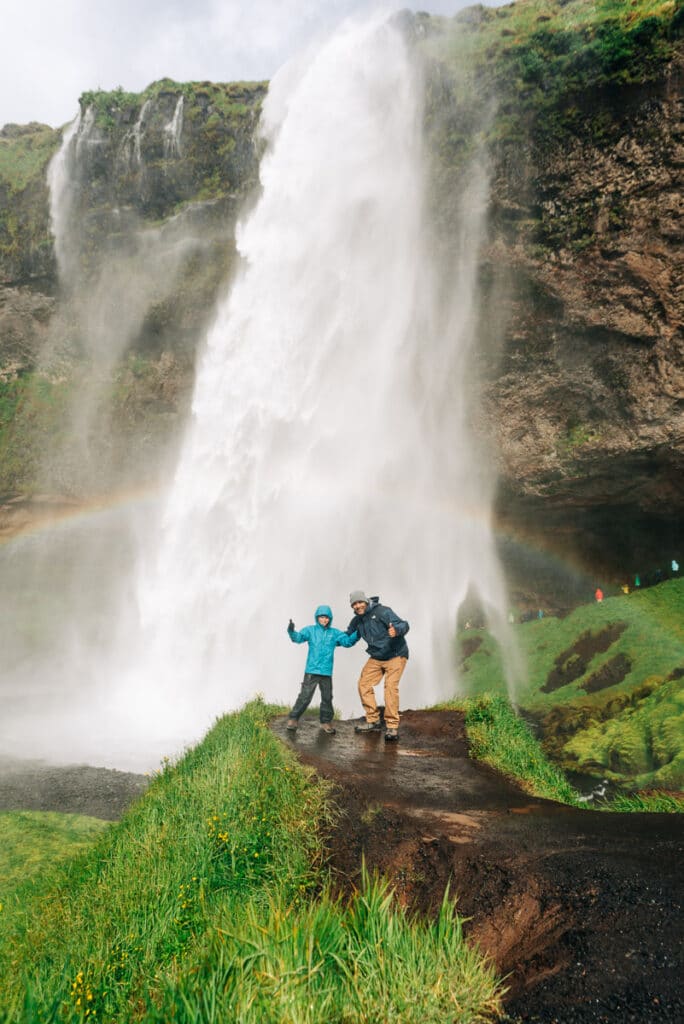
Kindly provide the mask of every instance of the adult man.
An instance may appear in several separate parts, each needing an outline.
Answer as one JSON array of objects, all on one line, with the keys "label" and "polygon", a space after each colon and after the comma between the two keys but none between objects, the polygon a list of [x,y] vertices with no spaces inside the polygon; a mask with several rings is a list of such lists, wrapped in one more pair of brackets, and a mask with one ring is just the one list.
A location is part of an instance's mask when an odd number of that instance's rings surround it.
[{"label": "adult man", "polygon": [[350,602],[354,615],[347,629],[348,636],[358,631],[358,638],[366,641],[369,658],[362,670],[358,684],[358,688],[366,719],[364,724],[356,726],[356,732],[371,733],[381,730],[380,717],[373,688],[384,678],[386,742],[398,740],[399,716],[399,683],[409,656],[409,650],[404,638],[409,629],[409,623],[397,616],[391,608],[380,604],[378,596],[368,599],[363,591],[353,591],[350,595]]}]

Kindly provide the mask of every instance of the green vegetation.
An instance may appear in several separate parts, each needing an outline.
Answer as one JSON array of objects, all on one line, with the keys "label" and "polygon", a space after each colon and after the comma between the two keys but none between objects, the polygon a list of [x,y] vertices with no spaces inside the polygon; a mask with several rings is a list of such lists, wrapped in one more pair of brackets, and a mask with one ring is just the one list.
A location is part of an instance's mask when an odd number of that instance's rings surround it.
[{"label": "green vegetation", "polygon": [[567,781],[562,771],[550,763],[527,724],[516,714],[509,701],[503,696],[484,693],[476,698],[455,700],[441,706],[457,709],[464,713],[467,731],[470,743],[470,755],[476,759],[484,762],[515,781],[525,790],[535,796],[554,800],[573,805],[577,803],[576,794]]},{"label": "green vegetation", "polygon": [[390,1019],[400,1022],[485,1021],[497,1013],[501,991],[492,969],[463,940],[460,922],[447,896],[436,922],[416,921],[395,905],[385,882],[365,877],[362,889],[347,904],[332,897],[326,883],[321,831],[330,820],[327,787],[270,733],[266,721],[275,710],[258,701],[218,721],[204,741],[174,766],[166,765],[140,801],[101,837],[90,852],[44,873],[33,897],[0,916],[0,1021],[59,1020],[217,1022],[226,1020],[317,1023],[326,1020],[379,1024]]},{"label": "green vegetation", "polygon": [[[684,579],[675,579],[653,587],[576,609],[564,619],[549,617],[512,627],[526,667],[524,680],[518,686],[517,701],[539,721],[545,751],[566,769],[602,775],[635,788],[682,788],[684,784],[684,700],[679,669],[684,669]],[[470,653],[463,659],[464,681],[471,695],[506,692],[500,656],[495,643],[485,631],[470,630],[461,634],[458,642]],[[475,637],[482,642],[474,647]]]},{"label": "green vegetation", "polygon": [[58,146],[60,138],[60,132],[45,125],[37,124],[20,128],[15,134],[0,135],[0,186],[5,186],[10,197],[14,197],[32,183],[44,177],[48,163]]},{"label": "green vegetation", "polygon": [[34,488],[40,466],[53,446],[58,444],[68,426],[67,410],[73,382],[53,381],[37,373],[6,380],[0,379],[0,495]]},{"label": "green vegetation", "polygon": [[659,792],[627,795],[618,795],[608,806],[609,810],[619,812],[680,813],[684,813],[684,796]]},{"label": "green vegetation", "polygon": [[47,865],[52,866],[91,846],[95,840],[110,824],[99,819],[77,815],[42,812],[2,812],[0,816],[0,903],[5,914],[9,913],[8,905],[9,901],[17,901],[19,892],[24,892],[35,884]]},{"label": "green vegetation", "polygon": [[44,272],[51,258],[51,246],[49,237],[46,174],[49,161],[59,146],[61,133],[40,123],[26,126],[8,126],[0,132],[0,279],[15,280],[26,274],[39,274]]},{"label": "green vegetation", "polygon": [[[648,82],[662,75],[664,66],[672,57],[684,23],[683,0],[597,0],[591,4],[581,0],[519,0],[499,9],[481,9],[476,17],[469,9],[449,20],[441,20],[426,41],[427,52],[457,75],[498,100],[499,107],[492,131],[494,139],[513,141],[527,134],[528,128],[547,139],[578,126],[600,128],[600,111],[596,110],[596,90]],[[596,124],[583,108],[581,97],[590,95],[597,119]]]}]

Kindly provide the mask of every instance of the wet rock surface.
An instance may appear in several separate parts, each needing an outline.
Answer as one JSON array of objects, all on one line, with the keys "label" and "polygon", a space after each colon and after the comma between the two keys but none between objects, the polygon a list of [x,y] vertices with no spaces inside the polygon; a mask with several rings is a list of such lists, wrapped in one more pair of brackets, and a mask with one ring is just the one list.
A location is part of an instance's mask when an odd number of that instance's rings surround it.
[{"label": "wet rock surface", "polygon": [[508,977],[508,1012],[512,1021],[558,1024],[639,1021],[675,1022],[684,1019],[681,946],[681,860],[684,849],[684,821],[676,815],[625,815],[579,810],[531,797],[487,768],[469,761],[463,717],[455,712],[409,712],[404,712],[399,745],[385,745],[382,735],[356,736],[352,722],[339,723],[336,737],[323,734],[315,720],[303,719],[296,734],[286,733],[283,721],[274,722],[274,731],[295,748],[302,760],[332,781],[340,815],[329,840],[332,869],[342,892],[358,881],[362,855],[369,867],[391,876],[400,900],[413,909],[430,913],[437,909],[448,883],[457,896],[460,912],[471,918],[466,929]]},{"label": "wet rock surface", "polygon": [[143,793],[150,780],[144,775],[82,765],[66,766],[55,766],[36,761],[22,761],[0,758],[0,811],[53,811],[91,816],[105,820],[117,820],[132,801]]}]

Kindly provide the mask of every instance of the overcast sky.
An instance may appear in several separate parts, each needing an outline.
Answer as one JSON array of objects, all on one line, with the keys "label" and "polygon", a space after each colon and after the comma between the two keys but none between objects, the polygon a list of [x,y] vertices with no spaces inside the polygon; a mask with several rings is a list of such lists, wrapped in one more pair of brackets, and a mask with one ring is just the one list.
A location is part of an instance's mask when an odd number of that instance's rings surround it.
[{"label": "overcast sky", "polygon": [[[95,88],[111,89],[120,85],[128,91],[139,91],[158,78],[225,81],[270,78],[280,65],[318,33],[327,31],[349,13],[381,6],[392,8],[410,7],[451,15],[473,0],[424,0],[420,4],[407,0],[378,4],[373,0],[0,0],[0,124],[35,120],[58,126],[74,118],[80,93]],[[490,6],[500,6],[505,0],[486,0]]]}]

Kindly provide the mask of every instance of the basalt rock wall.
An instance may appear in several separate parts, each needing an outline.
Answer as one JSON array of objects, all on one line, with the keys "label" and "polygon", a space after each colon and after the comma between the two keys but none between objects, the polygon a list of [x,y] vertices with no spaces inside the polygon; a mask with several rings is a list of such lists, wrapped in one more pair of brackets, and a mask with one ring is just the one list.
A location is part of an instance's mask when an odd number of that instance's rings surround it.
[{"label": "basalt rock wall", "polygon": [[508,315],[499,362],[490,371],[485,401],[500,465],[499,518],[508,526],[575,553],[583,564],[628,573],[664,565],[682,550],[681,522],[684,502],[684,222],[682,218],[682,181],[684,172],[683,63],[680,52],[657,82],[587,96],[577,128],[549,146],[542,138],[525,153],[512,177],[498,166],[494,182],[489,274],[507,279]]}]

